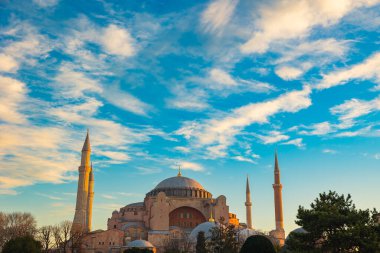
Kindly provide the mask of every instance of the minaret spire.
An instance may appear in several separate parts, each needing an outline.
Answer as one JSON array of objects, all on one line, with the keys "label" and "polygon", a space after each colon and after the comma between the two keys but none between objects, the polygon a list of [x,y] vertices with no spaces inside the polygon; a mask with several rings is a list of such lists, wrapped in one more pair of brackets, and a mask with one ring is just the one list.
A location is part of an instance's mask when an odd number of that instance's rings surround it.
[{"label": "minaret spire", "polygon": [[81,163],[78,169],[79,175],[78,185],[77,192],[76,209],[72,227],[72,231],[78,231],[82,232],[87,230],[87,222],[88,224],[87,215],[88,208],[89,188],[90,174],[91,168],[90,164],[91,150],[89,132],[89,130],[87,130],[86,138],[82,148]]},{"label": "minaret spire", "polygon": [[252,215],[251,213],[252,205],[250,192],[249,179],[248,175],[247,174],[246,185],[246,200],[245,204],[246,208],[246,219],[247,227],[248,229],[252,229]]},{"label": "minaret spire", "polygon": [[285,233],[283,223],[283,216],[282,195],[282,186],[280,178],[280,169],[278,159],[277,150],[275,151],[274,178],[274,182],[273,186],[274,192],[275,216],[276,228],[273,232],[275,233],[275,237],[279,240],[280,244],[283,245],[285,238]]}]

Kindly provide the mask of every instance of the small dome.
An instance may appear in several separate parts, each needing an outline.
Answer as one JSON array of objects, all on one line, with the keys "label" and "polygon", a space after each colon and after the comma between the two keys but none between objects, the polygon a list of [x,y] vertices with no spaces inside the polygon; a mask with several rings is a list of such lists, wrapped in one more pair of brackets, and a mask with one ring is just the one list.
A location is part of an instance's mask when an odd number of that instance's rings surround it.
[{"label": "small dome", "polygon": [[198,233],[202,231],[203,232],[205,233],[205,238],[207,239],[211,237],[212,233],[211,234],[211,229],[217,226],[218,225],[214,222],[204,222],[195,227],[190,234],[190,240],[195,241],[197,240]]},{"label": "small dome", "polygon": [[287,241],[288,239],[290,234],[295,233],[302,234],[309,233],[302,227],[298,227],[300,228],[297,228],[291,231],[286,238]]},{"label": "small dome", "polygon": [[111,213],[114,214],[118,214],[118,212],[119,211],[115,210]]},{"label": "small dome", "polygon": [[174,188],[197,189],[204,189],[202,185],[196,181],[192,179],[185,177],[181,176],[178,176],[174,177],[168,178],[160,182],[155,188],[156,189]]},{"label": "small dome", "polygon": [[246,228],[239,231],[239,236],[243,238],[247,238],[253,235],[257,235],[260,234],[259,232],[253,229],[250,229]]},{"label": "small dome", "polygon": [[133,241],[129,243],[128,243],[127,247],[130,248],[154,248],[154,247],[149,241],[143,240],[135,240]]}]

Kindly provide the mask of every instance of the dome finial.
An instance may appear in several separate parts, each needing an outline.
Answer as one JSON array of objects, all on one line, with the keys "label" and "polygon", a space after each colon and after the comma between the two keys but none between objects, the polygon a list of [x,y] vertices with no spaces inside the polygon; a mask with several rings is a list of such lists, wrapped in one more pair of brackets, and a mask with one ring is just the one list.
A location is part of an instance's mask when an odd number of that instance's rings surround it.
[{"label": "dome finial", "polygon": [[182,176],[181,171],[181,166],[182,165],[178,164],[178,172],[177,176],[180,177]]},{"label": "dome finial", "polygon": [[209,222],[215,222],[214,218],[213,217],[213,207],[212,209],[213,205],[213,199],[211,199],[210,204],[210,215]]}]

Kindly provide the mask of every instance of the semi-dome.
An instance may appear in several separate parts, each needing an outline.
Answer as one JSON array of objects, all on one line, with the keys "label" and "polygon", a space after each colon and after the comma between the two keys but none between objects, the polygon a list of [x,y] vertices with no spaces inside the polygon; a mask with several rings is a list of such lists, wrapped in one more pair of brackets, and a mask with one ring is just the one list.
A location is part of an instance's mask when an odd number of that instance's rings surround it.
[{"label": "semi-dome", "polygon": [[130,248],[154,248],[154,247],[149,241],[143,240],[135,240],[127,244],[127,247]]},{"label": "semi-dome", "polygon": [[210,198],[213,196],[206,190],[205,190],[203,186],[195,180],[187,177],[184,177],[179,174],[175,177],[171,177],[166,179],[162,181],[152,190],[146,196],[156,196],[160,192],[164,192],[168,196],[182,197],[205,198]]},{"label": "semi-dome", "polygon": [[196,181],[190,178],[185,177],[181,176],[178,176],[174,177],[168,178],[160,182],[155,188],[156,189],[175,188],[194,189],[204,189],[202,185]]}]

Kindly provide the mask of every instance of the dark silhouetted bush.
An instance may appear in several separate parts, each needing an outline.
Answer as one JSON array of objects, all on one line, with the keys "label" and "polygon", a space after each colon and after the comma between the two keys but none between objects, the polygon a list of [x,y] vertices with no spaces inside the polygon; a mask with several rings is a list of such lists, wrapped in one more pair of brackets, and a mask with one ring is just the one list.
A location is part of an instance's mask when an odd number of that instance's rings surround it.
[{"label": "dark silhouetted bush", "polygon": [[240,253],[276,253],[275,249],[271,241],[266,237],[262,235],[255,235],[247,238],[242,247],[240,251]]}]

